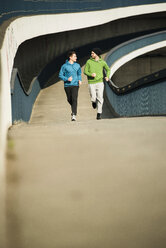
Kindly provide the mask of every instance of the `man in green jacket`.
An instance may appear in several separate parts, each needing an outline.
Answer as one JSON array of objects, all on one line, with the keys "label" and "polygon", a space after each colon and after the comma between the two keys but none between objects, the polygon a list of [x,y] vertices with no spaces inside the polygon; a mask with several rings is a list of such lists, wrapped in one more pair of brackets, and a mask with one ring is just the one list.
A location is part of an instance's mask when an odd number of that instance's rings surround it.
[{"label": "man in green jacket", "polygon": [[110,73],[110,69],[107,64],[104,60],[102,60],[100,56],[102,52],[101,51],[99,48],[93,48],[91,52],[91,58],[88,60],[87,60],[84,71],[84,74],[87,75],[89,87],[90,96],[91,96],[92,105],[94,109],[97,108],[97,120],[100,120],[101,118],[103,102],[103,94],[104,88],[103,77],[104,77],[103,73],[103,69],[107,70],[106,71],[106,75],[105,80],[108,81],[109,79]]}]

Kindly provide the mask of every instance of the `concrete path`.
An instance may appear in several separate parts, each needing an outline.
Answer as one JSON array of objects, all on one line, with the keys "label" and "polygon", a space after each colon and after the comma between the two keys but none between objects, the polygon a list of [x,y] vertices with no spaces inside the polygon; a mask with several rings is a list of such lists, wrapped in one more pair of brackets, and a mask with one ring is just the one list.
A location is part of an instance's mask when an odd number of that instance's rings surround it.
[{"label": "concrete path", "polygon": [[70,109],[63,88],[63,83],[61,82],[42,91],[37,100],[33,112],[32,118],[29,124],[19,124],[12,127],[9,132],[9,144],[7,166],[7,195],[6,199],[7,209],[7,232],[8,248],[166,248],[166,242],[166,118],[162,117],[126,118],[109,119],[109,111],[104,111],[104,120],[96,121],[96,112],[91,107],[88,91],[87,84],[83,84],[79,92],[79,101],[77,122],[70,122]]}]

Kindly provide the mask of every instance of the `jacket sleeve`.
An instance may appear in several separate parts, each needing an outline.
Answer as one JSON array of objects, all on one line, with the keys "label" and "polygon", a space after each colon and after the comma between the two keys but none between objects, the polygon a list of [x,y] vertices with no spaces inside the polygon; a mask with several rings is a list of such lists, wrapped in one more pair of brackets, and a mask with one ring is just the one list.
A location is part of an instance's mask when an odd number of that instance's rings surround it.
[{"label": "jacket sleeve", "polygon": [[89,69],[90,67],[88,62],[87,60],[84,70],[84,74],[88,76],[91,76],[91,72],[90,74]]},{"label": "jacket sleeve", "polygon": [[63,65],[60,70],[59,74],[59,78],[64,81],[68,81],[68,79],[65,75],[65,66]]},{"label": "jacket sleeve", "polygon": [[106,75],[109,79],[110,73],[110,69],[106,62],[104,63],[104,67],[106,71]]},{"label": "jacket sleeve", "polygon": [[81,72],[81,68],[80,66],[77,72],[78,78],[80,81],[82,81]]}]

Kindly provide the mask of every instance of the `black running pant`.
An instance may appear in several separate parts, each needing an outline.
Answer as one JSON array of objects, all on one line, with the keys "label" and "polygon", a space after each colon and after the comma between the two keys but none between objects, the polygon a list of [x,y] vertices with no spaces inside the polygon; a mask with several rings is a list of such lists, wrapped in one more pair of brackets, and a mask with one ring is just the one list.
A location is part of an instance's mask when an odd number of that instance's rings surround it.
[{"label": "black running pant", "polygon": [[79,86],[69,86],[71,87],[66,87],[64,88],[66,93],[67,99],[69,103],[71,106],[72,114],[77,115],[77,102],[78,94]]}]

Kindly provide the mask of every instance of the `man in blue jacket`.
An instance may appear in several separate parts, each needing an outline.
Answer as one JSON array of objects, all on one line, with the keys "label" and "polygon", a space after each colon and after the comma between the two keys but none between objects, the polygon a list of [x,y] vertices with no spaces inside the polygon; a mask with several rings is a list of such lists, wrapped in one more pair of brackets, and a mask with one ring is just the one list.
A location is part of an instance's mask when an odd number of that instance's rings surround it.
[{"label": "man in blue jacket", "polygon": [[77,63],[76,62],[77,58],[76,53],[75,51],[70,51],[68,54],[68,59],[65,64],[63,64],[60,70],[59,75],[60,79],[64,81],[64,89],[66,93],[67,99],[69,103],[71,106],[71,111],[72,111],[71,115],[71,119],[72,121],[76,121],[77,109],[77,102],[79,86],[82,82],[81,73],[81,68],[79,64]]}]

